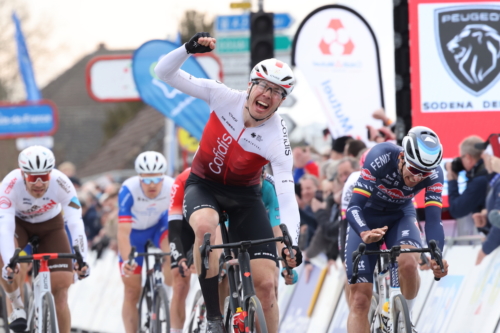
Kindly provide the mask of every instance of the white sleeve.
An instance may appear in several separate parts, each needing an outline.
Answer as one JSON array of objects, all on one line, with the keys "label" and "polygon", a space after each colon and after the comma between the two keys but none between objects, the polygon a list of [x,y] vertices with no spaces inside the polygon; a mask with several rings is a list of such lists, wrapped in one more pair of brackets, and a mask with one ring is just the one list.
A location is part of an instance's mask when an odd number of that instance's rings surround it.
[{"label": "white sleeve", "polygon": [[300,219],[299,210],[295,194],[295,187],[292,173],[293,161],[292,153],[288,149],[289,155],[286,155],[285,149],[282,146],[282,141],[279,146],[273,147],[276,155],[274,159],[270,160],[273,172],[276,192],[280,210],[281,220],[286,224],[294,245],[298,245],[298,239],[300,224]]},{"label": "white sleeve", "polygon": [[210,104],[211,94],[211,90],[220,85],[215,80],[203,79],[194,77],[188,73],[180,69],[183,63],[188,59],[189,54],[187,54],[184,44],[182,46],[172,51],[160,59],[154,70],[156,75],[162,80],[178,90],[193,97],[201,99]]},{"label": "white sleeve", "polygon": [[7,188],[13,179],[8,174],[5,178],[0,187],[0,193],[4,194],[0,198],[0,252],[4,265],[8,264],[14,253],[15,249],[15,245],[14,241],[15,235],[15,205],[14,191],[8,191]]},{"label": "white sleeve", "polygon": [[348,178],[343,188],[342,194],[341,205],[342,216],[344,216],[345,211],[346,211],[350,201],[354,187],[358,178],[359,178],[360,173],[358,172],[353,172]]},{"label": "white sleeve", "polygon": [[67,188],[69,189],[69,193],[61,191],[64,195],[61,203],[64,215],[63,216],[69,230],[72,242],[71,247],[78,246],[85,262],[86,261],[88,246],[82,215],[81,205],[77,197],[76,191],[70,180],[63,174],[58,177],[61,177],[63,181],[67,183]]}]

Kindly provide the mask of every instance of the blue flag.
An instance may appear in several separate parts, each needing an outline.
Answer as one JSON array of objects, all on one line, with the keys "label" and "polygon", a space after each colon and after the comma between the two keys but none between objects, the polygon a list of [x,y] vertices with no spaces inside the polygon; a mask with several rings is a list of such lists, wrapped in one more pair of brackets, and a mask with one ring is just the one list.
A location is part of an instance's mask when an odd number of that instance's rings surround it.
[{"label": "blue flag", "polygon": [[21,30],[20,22],[15,12],[12,15],[12,16],[16,29],[15,37],[17,44],[18,56],[18,60],[21,74],[25,85],[27,96],[27,100],[32,101],[37,101],[41,99],[41,95],[39,90],[36,84],[33,70],[24,37]]},{"label": "blue flag", "polygon": [[[142,100],[166,116],[173,120],[175,124],[185,129],[196,139],[200,140],[205,125],[208,120],[210,112],[209,106],[203,101],[183,93],[164,82],[159,79],[154,72],[154,68],[161,57],[179,47],[175,43],[161,40],[152,40],[144,44],[135,51],[133,56],[132,65],[133,74],[137,89]],[[194,57],[189,57],[181,68],[188,73],[198,78],[209,78],[201,66]]]}]

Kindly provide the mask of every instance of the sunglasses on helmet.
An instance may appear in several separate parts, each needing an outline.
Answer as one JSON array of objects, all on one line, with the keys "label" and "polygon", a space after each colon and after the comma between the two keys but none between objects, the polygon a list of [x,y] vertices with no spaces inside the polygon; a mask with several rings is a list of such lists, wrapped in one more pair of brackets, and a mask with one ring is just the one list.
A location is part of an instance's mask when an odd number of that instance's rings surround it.
[{"label": "sunglasses on helmet", "polygon": [[424,171],[417,168],[407,162],[405,162],[405,166],[408,171],[414,176],[419,176],[422,178],[426,178],[430,176],[430,175],[434,173],[434,170],[430,171]]},{"label": "sunglasses on helmet", "polygon": [[157,184],[159,184],[163,179],[163,177],[140,177],[141,180],[144,184],[149,185],[152,183]]},{"label": "sunglasses on helmet", "polygon": [[45,183],[49,181],[50,179],[50,173],[42,174],[34,174],[24,173],[24,176],[27,182],[33,184],[34,184],[40,179],[42,183]]}]

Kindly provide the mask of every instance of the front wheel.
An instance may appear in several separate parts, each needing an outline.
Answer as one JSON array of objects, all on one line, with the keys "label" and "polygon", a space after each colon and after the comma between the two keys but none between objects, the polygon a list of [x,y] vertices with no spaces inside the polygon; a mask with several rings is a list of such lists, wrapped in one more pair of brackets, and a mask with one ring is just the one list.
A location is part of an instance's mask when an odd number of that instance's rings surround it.
[{"label": "front wheel", "polygon": [[58,328],[55,305],[53,297],[51,293],[45,293],[42,300],[42,326],[40,332],[45,333],[58,333]]},{"label": "front wheel", "polygon": [[165,285],[158,285],[155,289],[153,312],[151,315],[152,332],[157,333],[170,332],[170,313],[168,297],[167,291]]},{"label": "front wheel", "polygon": [[396,295],[393,300],[393,309],[394,333],[412,333],[412,326],[410,318],[409,310],[407,305],[406,300],[402,295]]},{"label": "front wheel", "polygon": [[370,332],[376,332],[376,324],[378,305],[378,297],[377,293],[374,292],[372,296],[371,303],[368,315],[368,319],[370,326]]},{"label": "front wheel", "polygon": [[194,298],[192,311],[190,316],[189,327],[189,333],[201,333],[206,331],[206,309],[204,299],[201,290],[198,290]]},{"label": "front wheel", "polygon": [[261,304],[259,300],[256,296],[251,296],[247,301],[247,316],[245,319],[245,332],[256,333],[258,332],[263,333],[267,333],[267,327],[264,314],[262,308]]}]

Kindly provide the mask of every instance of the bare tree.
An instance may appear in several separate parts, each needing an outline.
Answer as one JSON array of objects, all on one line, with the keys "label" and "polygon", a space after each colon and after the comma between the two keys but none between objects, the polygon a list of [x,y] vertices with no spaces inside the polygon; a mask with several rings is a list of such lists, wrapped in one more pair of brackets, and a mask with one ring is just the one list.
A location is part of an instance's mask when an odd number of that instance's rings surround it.
[{"label": "bare tree", "polygon": [[208,32],[213,36],[213,25],[214,23],[213,19],[209,19],[205,13],[201,13],[194,10],[188,10],[184,13],[184,17],[181,19],[179,26],[179,30],[181,34],[181,40],[183,44],[188,41],[192,36],[198,32]]}]

